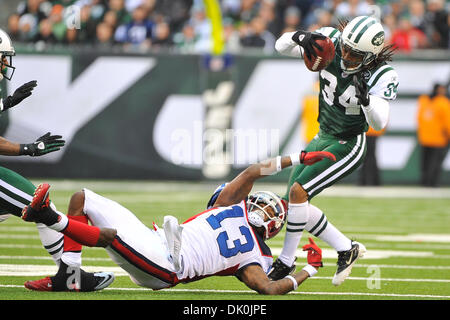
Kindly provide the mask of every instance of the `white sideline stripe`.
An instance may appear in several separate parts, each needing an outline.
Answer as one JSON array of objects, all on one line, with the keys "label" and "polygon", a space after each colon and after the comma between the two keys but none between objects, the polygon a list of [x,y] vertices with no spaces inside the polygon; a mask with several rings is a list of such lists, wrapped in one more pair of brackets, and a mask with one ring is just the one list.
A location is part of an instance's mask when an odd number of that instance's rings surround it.
[{"label": "white sideline stripe", "polygon": [[[0,264],[0,276],[38,276],[54,274],[58,271],[56,265],[28,265],[6,264]],[[425,282],[446,283],[450,282],[448,279],[414,279],[392,278],[378,278],[352,277],[348,277],[347,280],[367,281],[369,278],[371,281],[375,280],[391,282]],[[117,276],[128,276],[128,274],[122,269],[118,267],[94,266],[83,266],[83,270],[90,272],[98,272],[102,271],[109,272],[113,272]],[[314,277],[310,279],[325,280],[330,280],[334,277]]]},{"label": "white sideline stripe", "polygon": [[[363,264],[357,263],[353,265],[353,268],[361,268],[376,267],[390,269],[412,269],[425,270],[423,271],[430,270],[450,270],[450,266],[426,266],[420,265],[422,266],[416,265],[397,265],[375,264]],[[336,264],[330,263],[324,263],[323,265],[327,267],[336,267]],[[297,262],[296,264],[296,265],[301,266],[305,265]]]},{"label": "white sideline stripe", "polygon": [[[376,264],[362,264],[358,263],[353,266],[353,268],[364,268],[373,267],[397,269],[407,269],[430,270],[450,270],[450,266],[436,266],[414,265],[398,265]],[[0,260],[40,260],[53,261],[53,258],[49,256],[18,256],[4,255],[0,255]],[[110,258],[83,257],[82,260],[85,261],[96,261],[113,262]],[[324,266],[329,267],[334,267],[337,265],[334,263],[324,263]],[[303,266],[303,263],[296,263],[297,266]]]},{"label": "white sideline stripe", "polygon": [[[53,258],[50,256],[16,256],[0,255],[0,260],[44,260],[53,261]],[[87,257],[82,257],[82,261],[101,261],[114,262],[109,258]]]},{"label": "white sideline stripe", "polygon": [[[414,251],[374,250],[369,249],[367,253],[364,255],[363,259],[384,259],[394,257],[410,258],[425,257],[429,257],[435,259],[450,259],[450,255],[437,255],[432,253],[434,252]],[[16,248],[21,249],[43,249],[42,245],[24,244],[0,244],[0,248],[5,248],[12,249]],[[329,249],[323,249],[322,253],[323,259],[337,259],[337,254],[335,250]],[[272,247],[271,251],[274,256],[279,256],[282,249],[279,247]],[[297,249],[296,253],[297,257],[302,258],[306,258],[306,253]],[[105,250],[102,248],[96,247],[92,247],[88,250]]]},{"label": "white sideline stripe", "polygon": [[[83,188],[88,188],[92,190],[102,190],[102,192],[127,190],[127,192],[162,192],[167,191],[174,192],[178,191],[185,192],[187,191],[192,192],[198,191],[211,193],[217,187],[217,183],[191,183],[184,181],[172,181],[168,182],[154,181],[119,181],[79,180],[75,181],[71,180],[52,180],[46,180],[55,190],[75,192]],[[431,188],[404,186],[395,186],[365,187],[349,185],[337,185],[322,191],[321,196],[330,196],[345,197],[349,196],[359,198],[395,198],[450,198],[450,188],[446,187],[438,188]],[[257,186],[259,190],[271,190],[274,192],[283,194],[286,190],[286,183],[261,183]],[[35,184],[39,184],[43,180],[32,180]],[[160,198],[168,199],[168,195]]]},{"label": "white sideline stripe", "polygon": [[[445,299],[449,299],[450,296],[434,295],[412,294],[399,294],[391,293],[393,294],[377,293],[353,292],[308,292],[292,291],[287,294],[304,295],[318,295],[353,296],[371,296],[394,297],[403,297],[424,298]],[[249,293],[258,294],[254,291],[250,290],[228,290],[206,289],[163,289],[159,291],[176,292],[183,292],[216,293]],[[146,291],[153,292],[153,290],[148,288],[106,288],[102,290],[111,291]],[[20,285],[6,285],[0,284],[0,287],[5,288],[25,288]]]}]

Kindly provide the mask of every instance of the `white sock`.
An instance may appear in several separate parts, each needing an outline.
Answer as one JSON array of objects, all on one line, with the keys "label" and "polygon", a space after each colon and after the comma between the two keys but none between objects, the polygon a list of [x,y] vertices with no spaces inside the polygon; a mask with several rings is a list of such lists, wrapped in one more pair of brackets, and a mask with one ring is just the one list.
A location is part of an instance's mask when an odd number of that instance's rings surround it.
[{"label": "white sock", "polygon": [[338,229],[328,222],[326,217],[320,209],[310,204],[309,207],[309,217],[308,222],[304,228],[313,235],[324,241],[331,246],[337,251],[345,251],[351,249],[351,240],[341,233]]},{"label": "white sock", "polygon": [[82,263],[81,254],[83,253],[79,252],[74,252],[68,251],[70,252],[63,252],[62,255],[61,259],[64,263],[70,267],[75,267],[80,268]]},{"label": "white sock", "polygon": [[44,247],[47,251],[52,257],[56,265],[59,266],[59,261],[60,261],[64,246],[64,235],[61,233],[51,229],[44,224],[40,223],[36,224],[38,230],[41,242]]},{"label": "white sock", "polygon": [[51,209],[57,213],[61,217],[60,221],[48,227],[54,230],[59,232],[65,229],[68,223],[68,219],[66,215],[58,211],[52,202],[50,205]]},{"label": "white sock", "polygon": [[309,209],[308,202],[303,203],[299,204],[288,203],[288,208],[286,230],[283,248],[279,258],[282,262],[288,266],[290,266],[294,263],[296,251],[301,239],[303,231],[308,220],[308,213]]}]

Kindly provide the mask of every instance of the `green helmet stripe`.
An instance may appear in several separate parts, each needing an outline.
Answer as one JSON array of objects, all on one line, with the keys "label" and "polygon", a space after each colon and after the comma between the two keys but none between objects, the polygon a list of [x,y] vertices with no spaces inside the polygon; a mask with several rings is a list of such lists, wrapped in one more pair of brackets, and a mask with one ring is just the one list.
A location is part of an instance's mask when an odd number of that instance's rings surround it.
[{"label": "green helmet stripe", "polygon": [[353,34],[359,26],[360,25],[366,20],[370,17],[367,16],[363,18],[358,21],[350,32],[348,38],[350,40]]},{"label": "green helmet stripe", "polygon": [[373,20],[371,21],[364,26],[358,34],[357,37],[356,37],[354,42],[357,43],[358,43],[364,32],[367,31],[368,28],[374,24],[378,23],[377,22],[376,20]]}]

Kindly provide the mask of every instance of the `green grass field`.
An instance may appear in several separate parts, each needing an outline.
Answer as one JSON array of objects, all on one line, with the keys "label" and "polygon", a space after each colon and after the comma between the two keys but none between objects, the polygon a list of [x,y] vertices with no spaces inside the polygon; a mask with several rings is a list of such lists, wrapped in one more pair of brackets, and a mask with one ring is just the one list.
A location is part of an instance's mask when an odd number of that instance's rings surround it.
[{"label": "green grass field", "polygon": [[[315,242],[323,248],[324,266],[315,278],[309,279],[295,291],[283,296],[261,296],[249,289],[234,277],[212,277],[188,284],[182,284],[168,290],[154,291],[136,286],[123,271],[116,266],[102,248],[83,248],[83,264],[85,270],[114,270],[117,279],[108,289],[93,293],[57,293],[33,292],[24,288],[23,283],[27,280],[41,278],[46,275],[51,275],[57,270],[48,253],[42,248],[35,225],[13,217],[0,224],[0,300],[44,300],[48,299],[81,300],[159,300],[271,300],[275,299],[290,300],[346,300],[350,299],[367,300],[450,299],[450,189],[390,188],[361,188],[336,186],[313,199],[312,203],[322,209],[330,221],[349,237],[364,243],[368,251],[365,257],[356,264],[350,277],[340,287],[334,287],[331,282],[335,269],[337,255],[335,251],[319,239]],[[179,183],[95,182],[52,181],[51,198],[60,211],[65,212],[72,193],[84,186],[121,203],[132,211],[149,227],[154,220],[161,227],[164,215],[175,215],[182,221],[203,210],[216,185]],[[280,252],[283,242],[284,231],[268,242],[275,257]],[[256,185],[258,189],[269,189],[279,193],[284,193],[284,185]],[[306,264],[306,255],[299,251],[298,271]],[[304,232],[301,245],[306,242],[309,234]]]}]

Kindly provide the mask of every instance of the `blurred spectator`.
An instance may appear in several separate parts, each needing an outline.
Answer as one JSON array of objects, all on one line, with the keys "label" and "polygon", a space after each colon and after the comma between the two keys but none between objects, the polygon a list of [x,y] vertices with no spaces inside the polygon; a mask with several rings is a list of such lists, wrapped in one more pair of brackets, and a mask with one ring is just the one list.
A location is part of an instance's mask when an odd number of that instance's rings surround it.
[{"label": "blurred spectator", "polygon": [[154,28],[154,33],[152,37],[152,47],[155,48],[168,47],[174,44],[173,43],[173,42],[170,35],[170,27],[168,23],[164,21],[160,22],[158,22]]},{"label": "blurred spectator", "polygon": [[396,17],[392,14],[387,14],[382,20],[382,22],[383,28],[385,32],[385,43],[392,43],[392,36],[396,29],[397,23]]},{"label": "blurred spectator", "polygon": [[34,42],[41,42],[46,45],[49,44],[55,44],[58,40],[55,36],[53,32],[53,24],[51,20],[49,19],[45,19],[40,22],[39,27],[39,31],[34,38]]},{"label": "blurred spectator", "polygon": [[164,17],[164,20],[169,23],[169,27],[172,32],[176,32],[181,31],[184,25],[190,18],[190,11],[193,4],[193,0],[172,0],[168,1],[144,0],[150,8],[151,2],[155,2],[153,4],[155,15]]},{"label": "blurred spectator", "polygon": [[447,95],[447,87],[441,84],[435,84],[431,95],[423,95],[419,97],[417,118],[418,124],[418,141],[421,147],[421,180],[420,182],[422,186],[434,187],[438,185],[438,181],[443,161],[447,152],[448,146],[450,139],[450,101]]},{"label": "blurred spectator", "polygon": [[191,24],[194,29],[194,33],[196,38],[195,44],[195,48],[196,52],[209,52],[212,47],[211,32],[212,34],[212,27],[210,22],[206,15],[205,9],[204,9],[203,5],[194,5],[191,11],[191,19],[189,20]]},{"label": "blurred spectator", "polygon": [[175,45],[180,52],[185,53],[194,53],[196,50],[197,37],[193,26],[191,23],[186,23],[183,28],[181,32],[175,34],[173,38],[174,42]]},{"label": "blurred spectator", "polygon": [[409,4],[409,8],[410,20],[413,27],[418,29],[422,31],[422,32],[426,32],[425,9],[425,5],[423,1],[421,0],[411,0]]},{"label": "blurred spectator", "polygon": [[262,18],[256,17],[251,22],[248,29],[243,35],[240,42],[243,47],[247,47],[260,48],[266,53],[271,53],[274,51],[274,47],[276,39],[273,34],[266,30],[266,22]]},{"label": "blurred spectator", "polygon": [[392,34],[391,42],[396,46],[399,51],[410,52],[414,49],[425,48],[429,45],[425,34],[419,29],[414,27],[411,22],[409,16],[404,16],[400,18],[399,24],[399,28]]},{"label": "blurred spectator", "polygon": [[116,12],[117,20],[119,25],[127,24],[131,21],[131,17],[125,7],[125,1],[123,0],[109,0],[108,5],[109,3],[109,9]]},{"label": "blurred spectator", "polygon": [[20,40],[23,41],[32,41],[33,38],[37,32],[38,26],[38,20],[35,15],[29,14],[25,14],[20,17],[19,21],[20,35]]},{"label": "blurred spectator", "polygon": [[17,14],[13,14],[9,16],[8,21],[8,33],[10,37],[13,42],[20,40],[20,16]]},{"label": "blurred spectator", "polygon": [[276,20],[275,9],[274,1],[272,0],[262,0],[259,8],[258,15],[261,19],[265,21],[266,26],[266,30],[270,32],[272,34],[278,34],[280,30],[278,30],[279,28],[278,24]]},{"label": "blurred spectator", "polygon": [[96,20],[91,18],[91,12],[93,7],[86,5],[80,8],[80,28],[77,32],[77,38],[78,42],[91,43],[94,41],[96,34],[96,27],[97,25]]},{"label": "blurred spectator", "polygon": [[225,18],[223,21],[223,28],[226,51],[232,53],[238,53],[241,49],[239,33],[236,29],[231,18]]},{"label": "blurred spectator", "polygon": [[[450,20],[445,0],[253,0],[220,0],[223,21],[228,21],[223,27],[228,50],[239,50],[245,47],[261,48],[268,53],[272,36],[277,38],[284,32],[301,29],[313,31],[324,26],[337,26],[339,18],[351,19],[358,15],[373,15],[381,20],[385,29],[386,43],[394,42],[405,52],[426,48],[449,49],[449,26]],[[16,13],[11,14],[8,20],[8,28],[12,38],[19,42],[33,42],[39,31],[40,21],[49,18],[53,26],[53,33],[59,43],[72,43],[89,44],[96,41],[97,25],[104,22],[110,26],[120,43],[128,47],[132,40],[124,38],[142,38],[142,26],[138,29],[133,28],[137,33],[132,35],[126,30],[136,23],[132,17],[137,9],[142,8],[147,12],[146,20],[153,22],[152,31],[145,30],[145,40],[140,47],[144,49],[151,49],[151,40],[158,42],[158,47],[174,46],[188,48],[195,42],[194,52],[206,52],[212,49],[211,35],[212,29],[211,22],[205,14],[204,0],[21,0]],[[67,29],[71,27],[66,19],[73,19],[71,6],[78,7],[80,14],[80,28],[67,34]],[[155,37],[156,29],[162,35],[169,31],[168,35]],[[242,44],[236,42],[238,33],[242,40]],[[190,32],[193,27],[193,36],[184,37]]]},{"label": "blurred spectator", "polygon": [[65,38],[67,27],[66,22],[63,17],[63,12],[64,8],[63,6],[58,4],[58,5],[53,6],[52,10],[51,10],[49,18],[52,24],[52,28],[54,36],[56,37],[58,41],[62,42]]},{"label": "blurred spectator", "polygon": [[96,38],[94,44],[96,48],[103,49],[108,49],[114,42],[114,33],[113,29],[110,25],[105,22],[101,22],[103,23],[98,24],[96,30]]},{"label": "blurred spectator", "polygon": [[427,7],[428,11],[426,15],[426,20],[430,29],[429,30],[429,37],[435,47],[442,48],[449,48],[449,28],[450,22],[449,13],[445,9],[445,4],[444,0],[427,0]]},{"label": "blurred spectator", "polygon": [[115,41],[126,44],[126,47],[130,47],[136,49],[147,49],[151,47],[152,30],[154,23],[148,19],[148,12],[145,7],[140,6],[135,9],[132,16],[132,21],[126,24],[120,25],[117,29],[115,33]]},{"label": "blurred spectator", "polygon": [[335,15],[338,17],[343,18],[350,20],[357,16],[365,15],[369,15],[373,12],[372,11],[368,3],[364,0],[350,0],[343,2],[339,3],[336,7]]},{"label": "blurred spectator", "polygon": [[283,29],[281,33],[295,31],[300,29],[301,17],[301,13],[299,9],[295,6],[289,6],[285,11],[283,23],[284,21],[284,24]]},{"label": "blurred spectator", "polygon": [[42,5],[41,7],[42,0],[27,0],[21,2],[18,7],[18,12],[19,16],[22,16],[28,14],[34,16],[37,21],[36,20],[37,25],[41,20],[47,18],[47,13],[44,11]]}]

